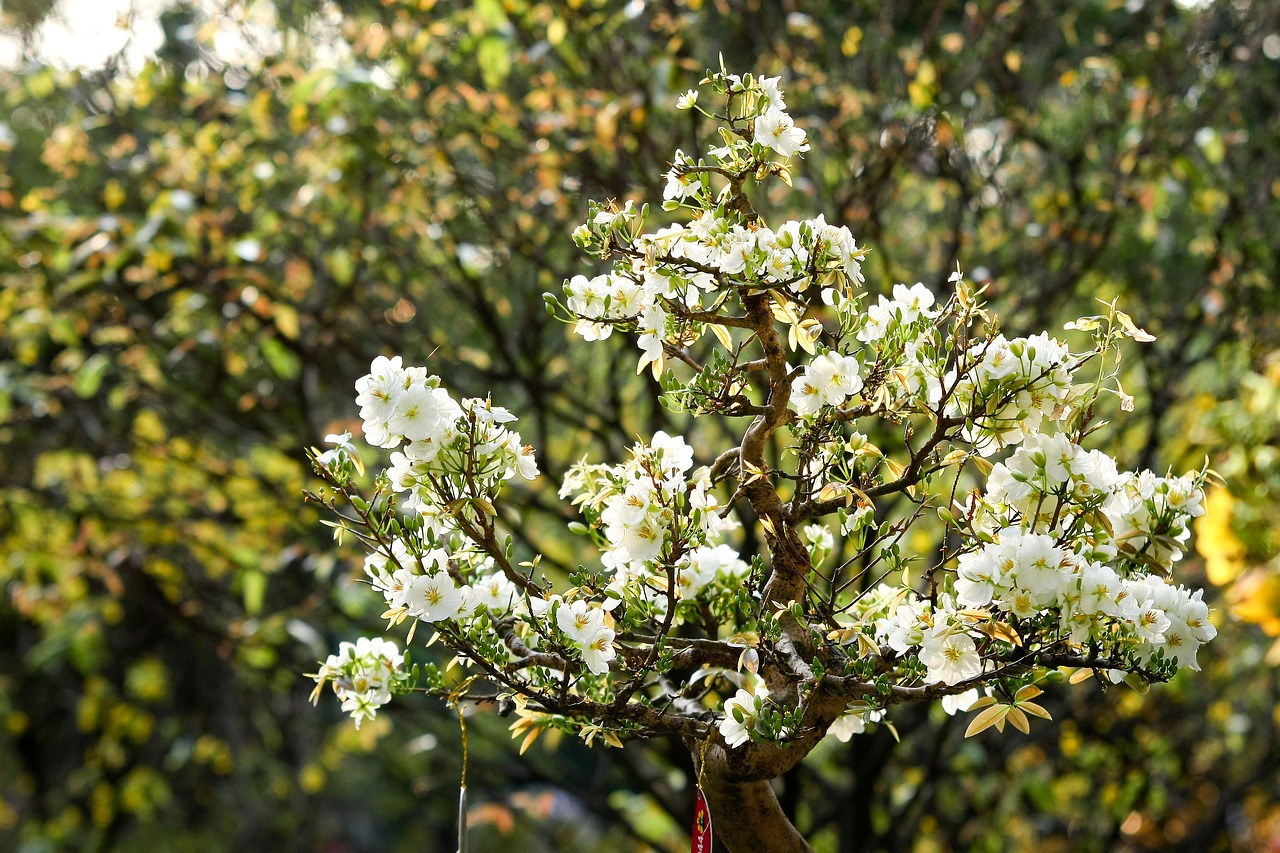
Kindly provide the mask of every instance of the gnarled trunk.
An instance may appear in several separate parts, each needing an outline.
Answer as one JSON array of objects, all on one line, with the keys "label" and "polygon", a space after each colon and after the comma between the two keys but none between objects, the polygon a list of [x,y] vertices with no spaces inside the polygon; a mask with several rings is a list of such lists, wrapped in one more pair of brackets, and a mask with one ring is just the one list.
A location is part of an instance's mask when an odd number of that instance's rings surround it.
[{"label": "gnarled trunk", "polygon": [[710,809],[715,840],[731,853],[812,853],[811,849],[782,810],[768,781],[733,782],[717,774],[710,774],[703,779],[703,789]]}]

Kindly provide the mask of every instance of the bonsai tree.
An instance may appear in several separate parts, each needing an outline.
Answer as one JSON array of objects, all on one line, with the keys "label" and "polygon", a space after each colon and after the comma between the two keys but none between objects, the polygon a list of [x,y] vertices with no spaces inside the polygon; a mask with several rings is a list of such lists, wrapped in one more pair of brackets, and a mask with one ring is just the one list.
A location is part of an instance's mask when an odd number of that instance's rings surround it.
[{"label": "bonsai tree", "polygon": [[581,513],[582,561],[569,578],[542,570],[538,555],[518,553],[510,532],[522,522],[509,482],[538,478],[534,449],[522,443],[514,414],[491,399],[456,399],[428,369],[381,356],[356,386],[366,443],[390,451],[389,465],[363,487],[363,462],[349,434],[312,458],[327,487],[307,495],[338,514],[330,524],[368,546],[363,570],[407,647],[424,634],[456,652],[458,667],[407,666],[397,641],[373,638],[345,644],[316,673],[317,693],[328,683],[359,725],[397,693],[427,692],[458,702],[495,701],[527,743],[550,727],[614,747],[636,739],[679,738],[691,753],[700,793],[728,850],[788,851],[809,849],[778,805],[769,782],[805,758],[829,734],[846,739],[870,725],[890,725],[892,705],[933,701],[973,714],[967,733],[1028,727],[1050,713],[1034,701],[1046,683],[1098,675],[1140,687],[1196,665],[1197,649],[1216,635],[1200,595],[1170,579],[1202,502],[1204,470],[1177,477],[1119,470],[1111,455],[1083,446],[1099,426],[1099,403],[1134,407],[1117,380],[1121,341],[1152,339],[1115,305],[1068,324],[1066,341],[1046,333],[1009,340],[958,269],[947,292],[865,281],[860,262],[868,253],[847,229],[817,218],[769,222],[759,210],[791,187],[791,162],[809,148],[805,132],[789,117],[779,79],[727,73],[722,67],[677,102],[718,125],[714,143],[695,157],[676,150],[666,177],[661,228],[644,203],[593,203],[573,239],[608,271],[574,276],[546,305],[587,342],[628,334],[639,348],[638,367],[659,379],[663,402],[691,425],[688,435],[657,433],[636,443],[625,460],[574,465],[559,490]]}]

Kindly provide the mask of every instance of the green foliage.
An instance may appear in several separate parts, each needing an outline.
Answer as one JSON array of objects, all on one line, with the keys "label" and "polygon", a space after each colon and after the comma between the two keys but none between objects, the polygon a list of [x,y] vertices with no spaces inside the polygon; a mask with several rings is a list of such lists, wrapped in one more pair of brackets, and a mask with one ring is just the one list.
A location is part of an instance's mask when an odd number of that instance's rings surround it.
[{"label": "green foliage", "polygon": [[[578,268],[569,234],[589,198],[655,197],[663,156],[690,137],[688,120],[663,108],[722,52],[737,66],[784,74],[792,111],[814,142],[792,179],[813,209],[831,211],[872,247],[867,278],[889,284],[918,269],[971,271],[1013,329],[1048,328],[1117,295],[1157,341],[1131,351],[1121,375],[1141,417],[1125,420],[1127,464],[1196,467],[1206,453],[1229,476],[1249,566],[1274,579],[1275,428],[1256,374],[1274,385],[1280,73],[1270,4],[1218,3],[1198,12],[1170,4],[980,2],[951,8],[879,3],[751,4],[744,14],[717,3],[422,2],[349,3],[321,46],[318,19],[297,19],[280,49],[242,66],[222,63],[205,42],[174,39],[133,78],[35,67],[0,74],[0,584],[0,757],[0,840],[32,849],[318,847],[330,841],[421,849],[451,844],[457,758],[415,737],[453,744],[457,724],[425,706],[359,732],[308,708],[302,671],[367,619],[349,585],[351,558],[335,563],[311,508],[298,509],[308,469],[294,449],[344,429],[349,387],[375,354],[402,353],[474,395],[492,391],[531,415],[525,438],[544,450],[549,482],[587,451],[613,455],[672,415],[640,404],[639,384],[608,387],[634,360],[625,343],[576,361],[540,298]],[[1201,677],[1152,700],[1078,701],[1026,740],[962,741],[958,722],[918,708],[893,717],[901,745],[885,729],[836,745],[785,779],[783,802],[820,849],[1226,848],[1260,846],[1277,833],[1275,670],[1259,663],[1270,640],[1221,614],[1222,635]],[[556,844],[678,847],[692,804],[681,745],[601,757],[568,750],[512,772],[496,746],[473,749],[472,792],[486,792],[476,837],[525,849]],[[568,513],[550,493],[529,493],[520,549],[542,551],[554,571],[588,562],[584,538],[560,536]],[[681,408],[731,388],[670,388]],[[554,812],[557,803],[592,812],[576,832]],[[479,708],[479,730],[503,741],[505,723]],[[4,6],[14,20],[39,19],[43,5]]]}]

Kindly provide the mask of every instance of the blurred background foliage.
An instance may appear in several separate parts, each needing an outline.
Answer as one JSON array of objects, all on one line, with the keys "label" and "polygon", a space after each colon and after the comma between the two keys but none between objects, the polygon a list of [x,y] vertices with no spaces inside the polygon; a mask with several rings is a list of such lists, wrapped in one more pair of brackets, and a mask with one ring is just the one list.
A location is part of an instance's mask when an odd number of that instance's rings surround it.
[{"label": "blurred background foliage", "polygon": [[[554,495],[560,472],[583,455],[616,459],[636,436],[670,424],[635,365],[627,340],[579,352],[542,310],[541,293],[584,268],[567,236],[593,198],[657,199],[671,152],[696,148],[694,119],[671,105],[722,52],[729,69],[782,74],[791,111],[813,142],[791,196],[758,200],[771,215],[824,213],[872,246],[869,287],[921,278],[939,291],[957,262],[980,283],[1012,332],[1052,329],[1114,297],[1159,341],[1127,353],[1125,386],[1138,405],[1107,433],[1123,464],[1181,471],[1208,459],[1223,475],[1183,569],[1187,582],[1209,584],[1221,636],[1200,654],[1203,670],[1145,695],[1090,684],[1054,692],[1054,722],[1022,735],[962,740],[963,725],[932,707],[897,710],[898,743],[886,728],[823,748],[779,783],[782,802],[819,850],[1257,850],[1280,845],[1280,282],[1280,6],[1270,0],[1181,5],[1157,0],[945,3],[725,0],[407,0],[170,5],[159,18],[158,43],[148,61],[68,70],[41,61],[39,30],[56,3],[5,0],[2,17],[24,60],[0,72],[0,688],[0,846],[25,850],[452,850],[460,760],[456,719],[431,701],[400,701],[356,733],[331,701],[312,710],[306,673],[340,640],[378,629],[375,603],[354,580],[360,555],[337,549],[300,495],[308,476],[301,448],[355,425],[352,385],[375,355],[397,353],[440,374],[460,393],[493,396],[516,411],[548,477],[517,497],[522,545],[562,569],[591,558],[561,532],[569,513]],[[688,756],[669,742],[604,751],[540,741],[517,760],[500,716],[479,707],[471,724],[472,845],[482,850],[682,849],[693,808]],[[726,436],[699,424],[704,453]]]}]

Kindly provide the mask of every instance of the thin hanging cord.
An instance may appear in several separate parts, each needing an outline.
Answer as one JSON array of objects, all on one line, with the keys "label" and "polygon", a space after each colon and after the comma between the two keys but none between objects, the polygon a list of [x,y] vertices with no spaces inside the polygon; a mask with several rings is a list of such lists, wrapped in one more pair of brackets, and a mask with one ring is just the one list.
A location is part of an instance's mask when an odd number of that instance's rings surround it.
[{"label": "thin hanging cord", "polygon": [[469,753],[466,721],[462,698],[477,677],[472,675],[452,690],[448,702],[457,712],[460,730],[462,754],[458,820],[458,842],[457,853],[468,853],[467,828],[467,774]]},{"label": "thin hanging cord", "polygon": [[468,853],[467,834],[467,778],[468,756],[468,743],[466,721],[462,703],[458,701],[455,705],[459,720],[462,750],[462,762],[459,801],[458,828],[458,844],[457,853]]},{"label": "thin hanging cord", "polygon": [[710,729],[706,738],[703,742],[700,752],[698,771],[697,779],[695,783],[697,788],[702,789],[705,775],[705,770],[706,758],[710,744],[714,735],[714,729]]}]

